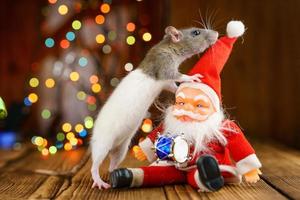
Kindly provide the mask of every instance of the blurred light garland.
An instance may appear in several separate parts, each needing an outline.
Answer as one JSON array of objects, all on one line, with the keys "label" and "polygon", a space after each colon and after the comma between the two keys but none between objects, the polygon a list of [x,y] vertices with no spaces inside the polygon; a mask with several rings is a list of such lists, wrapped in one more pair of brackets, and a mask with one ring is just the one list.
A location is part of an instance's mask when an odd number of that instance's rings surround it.
[{"label": "blurred light garland", "polygon": [[[32,144],[36,145],[38,150],[44,156],[52,155],[56,154],[58,150],[62,149],[66,151],[69,151],[83,144],[83,140],[88,136],[88,130],[92,129],[94,125],[94,119],[90,116],[86,116],[82,122],[83,123],[72,124],[68,122],[61,123],[61,129],[55,135],[55,142],[53,143],[46,138],[39,136],[33,136],[31,139]],[[54,77],[39,78],[37,77],[31,77],[28,82],[30,88],[35,89],[41,87],[45,87],[48,89],[53,89],[56,85],[55,77],[58,77],[64,74],[71,81],[75,83],[81,79],[79,71],[71,70],[66,74],[66,71],[62,71],[64,66],[62,61],[56,61],[53,66],[53,73]],[[76,40],[78,31],[84,26],[85,21],[81,21],[80,19],[74,19],[69,30],[65,33],[64,38],[56,39],[49,37],[45,38],[44,43],[45,47],[50,48],[59,47],[64,50],[69,48]],[[97,99],[92,95],[96,95],[102,91],[102,86],[99,81],[100,79],[97,75],[93,74],[88,79],[90,86],[90,93],[85,91],[78,91],[75,98],[79,101],[85,102],[89,111],[96,111],[97,107]],[[125,43],[130,46],[134,45],[138,41],[147,42],[151,41],[152,37],[151,33],[144,27],[139,28],[134,22],[129,21],[124,28],[130,34],[126,36]],[[111,42],[114,42],[118,36],[116,30],[108,30],[108,33],[98,33],[95,38],[95,43],[102,46],[101,48],[103,54],[109,54],[113,51]],[[79,2],[74,2],[73,8],[56,0],[48,0],[49,5],[60,4],[55,6],[59,15],[64,16],[68,14],[72,8],[78,13],[87,6],[83,5]],[[105,15],[111,11],[111,6],[112,0],[105,0],[99,4],[99,13],[95,16],[94,21],[97,25],[103,25],[107,20]],[[34,92],[30,92],[24,99],[24,106],[31,106],[39,101],[39,96]],[[141,126],[141,130],[147,133],[151,131],[153,127],[151,119],[146,118]],[[40,112],[41,119],[49,120],[54,113],[50,108],[43,108]],[[76,62],[81,67],[86,67],[90,60],[85,56],[80,56]],[[65,57],[64,63],[71,64],[77,59],[74,54],[68,53]],[[133,63],[127,62],[124,66],[125,71],[129,72],[133,70]],[[120,81],[118,78],[114,77],[110,81],[111,87],[116,87]],[[136,38],[138,34],[141,38]]]}]

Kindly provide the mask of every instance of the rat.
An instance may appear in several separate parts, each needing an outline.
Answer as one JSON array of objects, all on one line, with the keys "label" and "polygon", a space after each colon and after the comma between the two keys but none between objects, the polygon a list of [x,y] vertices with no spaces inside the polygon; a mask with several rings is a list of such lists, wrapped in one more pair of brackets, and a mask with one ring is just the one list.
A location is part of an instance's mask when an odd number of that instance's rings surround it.
[{"label": "rat", "polygon": [[177,88],[175,82],[195,81],[200,82],[201,75],[197,74],[192,76],[184,75],[178,71],[179,65],[185,60],[193,55],[201,53],[216,42],[218,37],[218,32],[208,29],[202,29],[194,27],[183,29],[177,29],[172,26],[168,26],[165,30],[164,38],[157,44],[150,49],[143,60],[137,68],[124,77],[108,99],[100,111],[96,119],[90,143],[92,162],[91,172],[94,183],[91,187],[95,187],[107,189],[111,186],[102,180],[99,175],[99,167],[108,154],[110,158],[109,173],[116,169],[126,156],[130,142],[138,129],[149,108],[159,94],[164,89],[175,92]]}]

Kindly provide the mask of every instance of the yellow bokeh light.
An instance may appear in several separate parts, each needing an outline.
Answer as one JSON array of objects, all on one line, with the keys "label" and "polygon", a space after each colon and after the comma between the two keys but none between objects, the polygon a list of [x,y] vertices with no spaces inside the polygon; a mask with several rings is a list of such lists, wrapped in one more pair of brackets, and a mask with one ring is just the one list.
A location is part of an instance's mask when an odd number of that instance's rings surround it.
[{"label": "yellow bokeh light", "polygon": [[79,79],[79,73],[77,72],[71,72],[70,75],[71,76],[69,76],[72,81],[78,81]]},{"label": "yellow bokeh light", "polygon": [[143,124],[142,127],[142,131],[146,133],[147,133],[151,132],[153,128],[152,125],[148,124]]},{"label": "yellow bokeh light", "polygon": [[105,17],[102,15],[97,15],[95,18],[95,22],[100,25],[104,23],[105,21]]},{"label": "yellow bokeh light", "polygon": [[70,139],[70,144],[74,146],[77,145],[78,141],[77,138],[74,137]]},{"label": "yellow bokeh light", "polygon": [[70,132],[72,128],[72,125],[69,123],[64,123],[62,126],[62,130],[65,132]]},{"label": "yellow bokeh light", "polygon": [[81,27],[81,22],[78,20],[74,20],[72,23],[72,28],[75,30],[79,30]]},{"label": "yellow bokeh light", "polygon": [[68,7],[65,5],[63,4],[59,6],[58,9],[59,14],[64,15],[66,15],[68,12]]},{"label": "yellow bokeh light", "polygon": [[135,38],[132,36],[128,36],[126,40],[127,44],[129,45],[133,45],[135,42]]},{"label": "yellow bokeh light", "polygon": [[78,133],[82,131],[84,128],[82,124],[77,124],[75,127],[75,131]]},{"label": "yellow bokeh light", "polygon": [[69,141],[76,136],[74,134],[73,132],[68,132],[70,133],[67,133],[66,137]]},{"label": "yellow bokeh light", "polygon": [[45,84],[47,88],[53,88],[55,86],[55,82],[54,79],[50,78],[48,78],[47,80],[46,78]]},{"label": "yellow bokeh light", "polygon": [[33,93],[30,93],[28,96],[29,101],[32,103],[36,103],[38,101],[38,97],[37,94]]},{"label": "yellow bokeh light", "polygon": [[93,84],[91,89],[93,89],[91,90],[95,93],[99,93],[101,90],[102,89],[100,84],[96,83],[97,84]]},{"label": "yellow bokeh light", "polygon": [[152,35],[148,32],[147,32],[145,33],[144,33],[142,37],[144,41],[148,42],[149,41],[152,39]]},{"label": "yellow bokeh light", "polygon": [[96,37],[96,42],[100,44],[104,43],[105,41],[105,36],[102,34],[98,34]]},{"label": "yellow bokeh light", "polygon": [[106,3],[105,3],[103,4],[102,4],[100,8],[101,12],[106,13],[108,13],[110,10],[110,5]]},{"label": "yellow bokeh light", "polygon": [[34,143],[38,146],[42,146],[44,142],[44,139],[41,137],[39,136],[35,138]]},{"label": "yellow bokeh light", "polygon": [[70,151],[72,149],[72,145],[69,143],[65,143],[64,148],[66,151]]},{"label": "yellow bokeh light", "polygon": [[50,154],[52,154],[52,155],[56,153],[57,152],[57,148],[54,146],[50,146],[49,149]]},{"label": "yellow bokeh light", "polygon": [[39,80],[36,78],[31,78],[29,82],[29,85],[32,87],[37,87],[39,84]]}]

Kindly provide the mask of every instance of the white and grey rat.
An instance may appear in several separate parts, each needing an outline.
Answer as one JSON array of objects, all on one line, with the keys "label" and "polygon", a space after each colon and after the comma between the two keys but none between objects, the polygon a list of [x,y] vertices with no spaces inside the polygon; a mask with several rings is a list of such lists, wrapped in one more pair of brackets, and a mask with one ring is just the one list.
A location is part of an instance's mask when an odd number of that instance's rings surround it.
[{"label": "white and grey rat", "polygon": [[202,52],[217,41],[218,33],[212,30],[196,28],[195,27],[178,30],[170,25],[165,30],[165,35],[161,42],[157,44],[149,50],[146,56],[137,69],[129,73],[119,84],[100,111],[96,120],[90,143],[92,158],[92,166],[91,170],[92,176],[94,182],[92,187],[104,188],[106,189],[111,186],[104,182],[99,175],[99,167],[109,153],[110,161],[109,172],[113,171],[123,160],[128,150],[128,147],[132,138],[138,129],[149,108],[156,98],[165,87],[172,91],[176,90],[175,81],[181,82],[186,81],[200,81],[201,75],[188,76],[180,73],[178,70],[180,64],[189,57]]}]

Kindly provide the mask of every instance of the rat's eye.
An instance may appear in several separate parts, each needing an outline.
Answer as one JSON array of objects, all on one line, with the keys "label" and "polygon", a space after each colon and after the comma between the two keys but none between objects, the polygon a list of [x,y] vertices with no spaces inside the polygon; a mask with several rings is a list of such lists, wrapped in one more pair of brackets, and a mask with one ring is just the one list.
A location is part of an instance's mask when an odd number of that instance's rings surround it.
[{"label": "rat's eye", "polygon": [[177,102],[178,105],[183,106],[184,104],[184,102]]},{"label": "rat's eye", "polygon": [[197,36],[201,34],[200,30],[196,30],[192,31],[192,36]]}]

